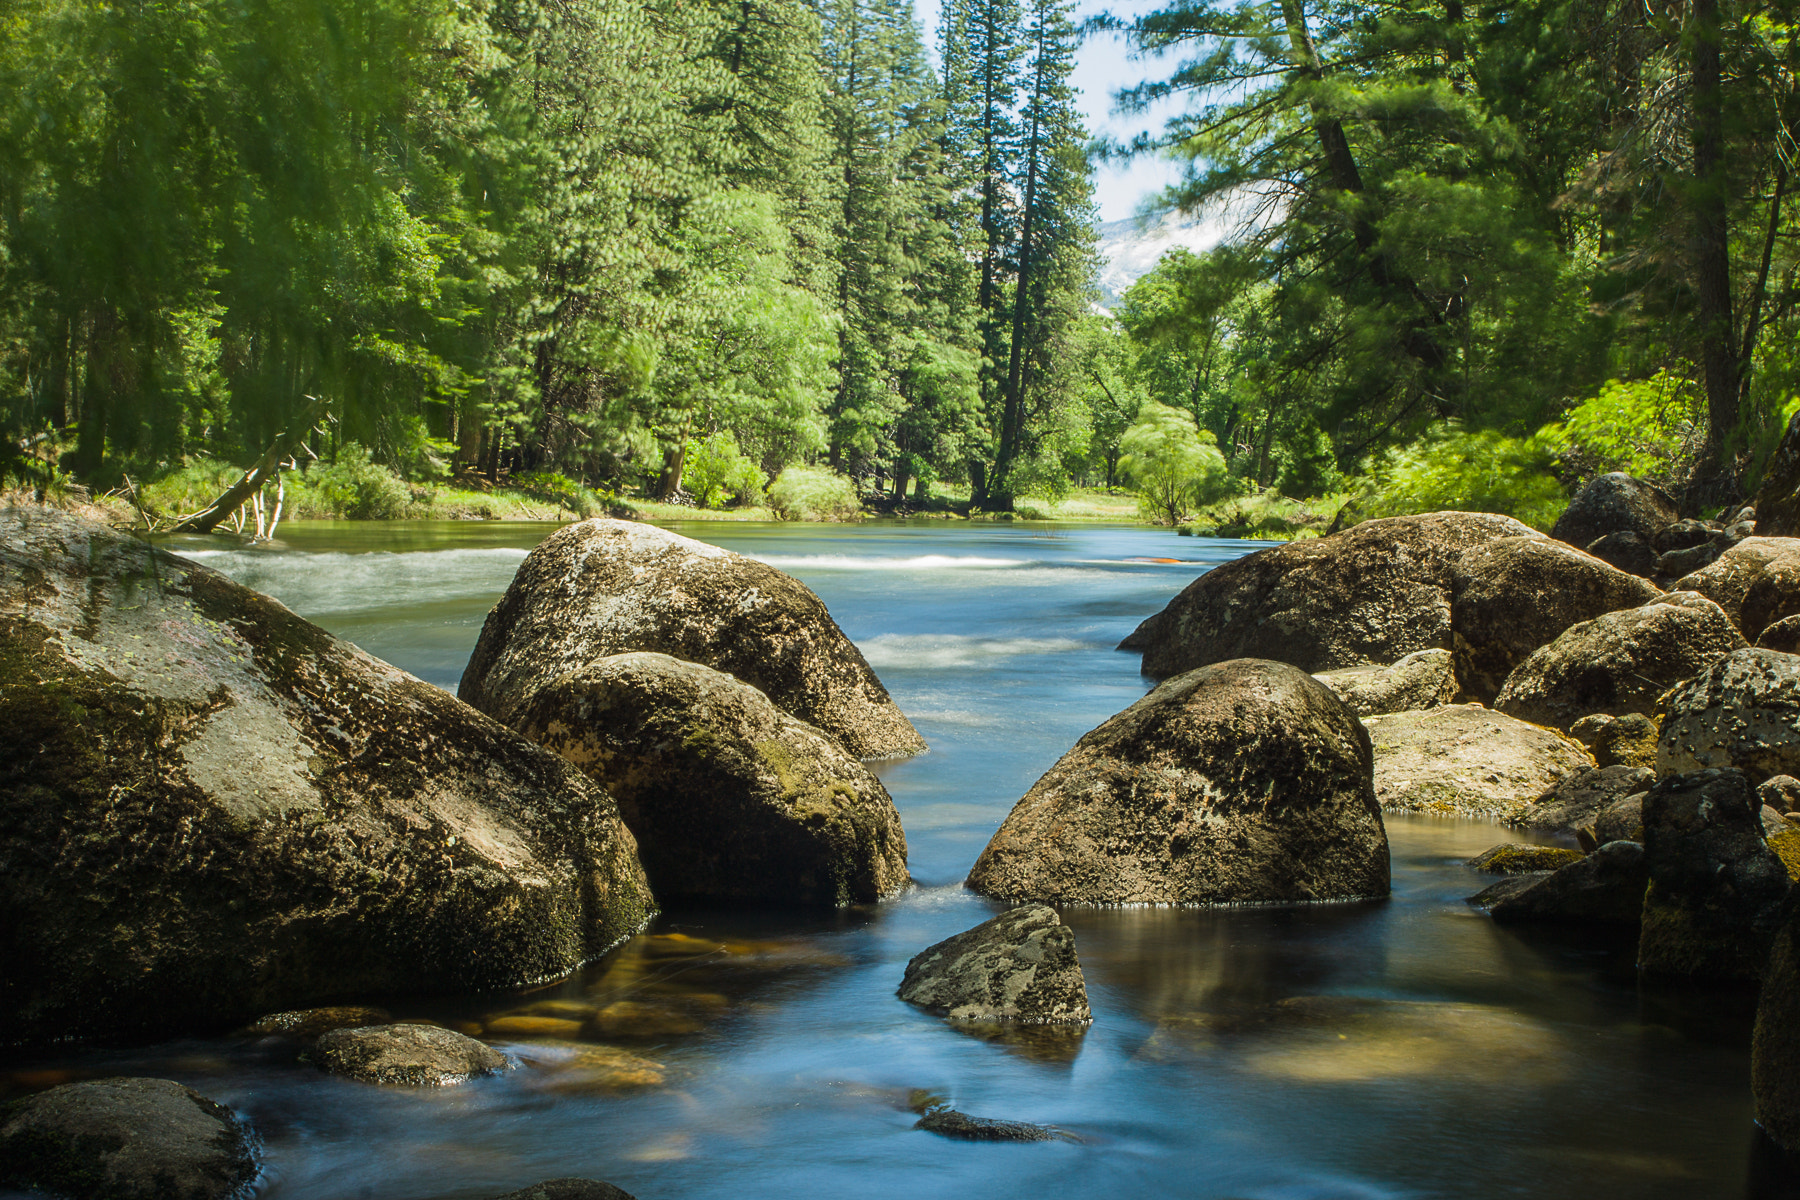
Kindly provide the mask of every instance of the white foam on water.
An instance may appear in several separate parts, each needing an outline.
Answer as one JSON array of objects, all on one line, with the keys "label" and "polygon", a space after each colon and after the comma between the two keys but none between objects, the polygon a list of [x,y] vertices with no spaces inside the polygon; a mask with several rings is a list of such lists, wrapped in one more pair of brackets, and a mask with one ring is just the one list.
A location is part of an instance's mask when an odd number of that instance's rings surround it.
[{"label": "white foam on water", "polygon": [[900,557],[841,555],[768,555],[752,554],[752,558],[782,570],[903,571],[919,571],[961,569],[1003,569],[1039,564],[1042,560],[969,556],[927,555]]},{"label": "white foam on water", "polygon": [[859,643],[859,648],[872,667],[944,669],[963,667],[990,667],[1010,658],[1061,653],[1092,648],[1088,643],[1068,638],[986,638],[977,636],[938,634],[881,634]]},{"label": "white foam on water", "polygon": [[500,595],[529,551],[521,549],[488,547],[414,552],[322,553],[204,550],[188,552],[185,556],[223,573],[235,581],[275,597],[302,616],[416,605],[423,601],[466,599]]}]

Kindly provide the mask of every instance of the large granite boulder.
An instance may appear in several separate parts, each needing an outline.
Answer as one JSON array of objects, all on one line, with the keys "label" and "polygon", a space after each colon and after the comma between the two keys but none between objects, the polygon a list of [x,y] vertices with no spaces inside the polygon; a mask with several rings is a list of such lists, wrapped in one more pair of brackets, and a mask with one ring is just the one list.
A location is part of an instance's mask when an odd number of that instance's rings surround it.
[{"label": "large granite boulder", "polygon": [[1751,1082],[1756,1119],[1766,1134],[1789,1153],[1800,1153],[1800,906],[1792,906],[1777,930],[1763,976],[1751,1051]]},{"label": "large granite boulder", "polygon": [[1515,876],[1471,898],[1470,903],[1486,910],[1498,922],[1635,925],[1640,919],[1647,878],[1644,848],[1630,841],[1614,841],[1598,847],[1593,853],[1549,873],[1535,876]]},{"label": "large granite boulder", "polygon": [[178,1083],[161,1079],[120,1077],[66,1084],[18,1100],[0,1111],[0,1186],[34,1189],[75,1200],[221,1200],[246,1193],[258,1170],[246,1127],[225,1107]]},{"label": "large granite boulder", "polygon": [[1376,716],[1363,720],[1373,745],[1375,793],[1382,810],[1507,821],[1520,820],[1534,804],[1567,776],[1595,765],[1583,747],[1556,731],[1517,720],[1475,704],[1449,705],[1427,711]]},{"label": "large granite boulder", "polygon": [[1667,694],[1657,753],[1657,774],[1663,776],[1716,768],[1736,768],[1747,773],[1755,784],[1772,776],[1800,774],[1800,657],[1763,649],[1741,649],[1719,659],[1695,677],[1675,687]]},{"label": "large granite boulder", "polygon": [[1609,534],[1597,539],[1586,547],[1587,553],[1626,573],[1649,578],[1657,573],[1660,556],[1652,549],[1648,540],[1638,533],[1622,531]]},{"label": "large granite boulder", "polygon": [[1446,512],[1367,521],[1329,537],[1299,540],[1262,550],[1209,570],[1145,622],[1120,647],[1144,651],[1143,673],[1161,679],[1210,663],[1246,656],[1290,663],[1308,672],[1396,661],[1417,650],[1451,648],[1450,593],[1452,564],[1465,549],[1500,538],[1532,535],[1530,528],[1512,518],[1493,514]]},{"label": "large granite boulder", "polygon": [[922,751],[926,745],[816,595],[801,582],[756,560],[640,523],[599,518],[565,527],[550,536],[527,557],[504,596],[491,611],[460,683],[460,698],[511,726],[539,687],[605,657],[636,651],[656,652],[713,667],[761,690],[777,707],[832,736],[858,758],[904,755]]},{"label": "large granite boulder", "polygon": [[1341,668],[1316,674],[1317,678],[1359,716],[1424,709],[1450,703],[1458,696],[1450,652],[1436,648],[1413,652],[1393,664]]},{"label": "large granite boulder", "polygon": [[1456,676],[1464,694],[1490,704],[1516,666],[1535,651],[1548,644],[1573,625],[1618,610],[1644,605],[1662,594],[1656,585],[1552,539],[1535,536],[1499,539],[1465,550],[1454,567],[1451,607]]},{"label": "large granite boulder", "polygon": [[1011,910],[920,952],[909,961],[897,993],[901,999],[956,1021],[1038,1024],[1087,1023],[1092,1017],[1072,930],[1062,924],[1054,908],[1033,904]]},{"label": "large granite boulder", "polygon": [[611,793],[637,839],[639,855],[658,897],[839,905],[874,901],[893,894],[907,883],[906,843],[898,812],[873,772],[832,738],[775,706],[763,692],[721,671],[653,652],[608,656],[539,685],[511,717],[520,732],[580,767]]},{"label": "large granite boulder", "polygon": [[1746,776],[1737,770],[1708,770],[1661,779],[1643,800],[1644,846],[1650,881],[1644,904],[1637,965],[1645,972],[1715,981],[1760,979],[1766,963],[1790,883],[1786,868],[1764,840],[1760,802]]},{"label": "large granite boulder", "polygon": [[1800,615],[1790,615],[1774,621],[1763,628],[1758,635],[1755,644],[1757,648],[1767,649],[1789,654],[1800,653]]},{"label": "large granite boulder", "polygon": [[347,995],[516,987],[573,970],[640,928],[654,908],[632,838],[610,797],[569,764],[436,688],[375,659],[220,574],[98,525],[53,510],[0,510],[0,964],[0,1026],[21,1040],[222,1023]]},{"label": "large granite boulder", "polygon": [[1772,570],[1779,579],[1793,581],[1800,566],[1800,538],[1754,536],[1738,541],[1705,566],[1679,577],[1671,590],[1699,592],[1719,605],[1751,641],[1773,620],[1800,610],[1800,603],[1792,603],[1782,612],[1783,604],[1776,598],[1782,594],[1771,585],[1760,593],[1756,612],[1759,623],[1752,628],[1745,620],[1744,606],[1751,590],[1765,574]]},{"label": "large granite boulder", "polygon": [[443,1027],[412,1024],[387,1025],[334,1029],[320,1036],[305,1057],[324,1071],[369,1083],[415,1087],[439,1087],[460,1084],[479,1076],[497,1074],[511,1067],[505,1056],[484,1043]]},{"label": "large granite boulder", "polygon": [[1662,489],[1621,472],[1612,472],[1592,478],[1580,488],[1553,527],[1551,537],[1582,549],[1601,537],[1617,532],[1629,532],[1647,538],[1680,518],[1675,501]]},{"label": "large granite boulder", "polygon": [[1612,612],[1576,624],[1526,658],[1509,676],[1493,704],[1498,711],[1539,724],[1569,729],[1580,719],[1593,715],[1655,714],[1660,696],[1670,687],[1697,674],[1732,651],[1748,645],[1717,604],[1694,592],[1673,592],[1641,607]]},{"label": "large granite boulder", "polygon": [[[1656,778],[1652,770],[1614,764],[1576,772],[1567,777],[1529,809],[1524,810],[1515,823],[1521,827],[1544,832],[1574,834],[1576,830],[1595,825],[1601,813],[1626,797],[1647,791]],[[1595,834],[1599,842],[1615,839],[1600,838]]]},{"label": "large granite boulder", "polygon": [[1088,904],[1290,902],[1380,897],[1389,891],[1388,843],[1371,787],[1369,739],[1349,709],[1313,677],[1285,664],[1246,659],[1212,665],[1171,679],[1085,736],[1020,800],[979,857],[967,882],[977,892],[1005,900]]}]

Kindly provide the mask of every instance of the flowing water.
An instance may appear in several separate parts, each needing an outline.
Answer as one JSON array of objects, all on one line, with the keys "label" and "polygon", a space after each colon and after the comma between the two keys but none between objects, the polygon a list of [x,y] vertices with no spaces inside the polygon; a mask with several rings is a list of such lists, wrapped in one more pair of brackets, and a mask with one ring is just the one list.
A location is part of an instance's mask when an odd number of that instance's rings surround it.
[{"label": "flowing water", "polygon": [[[437,1091],[388,1090],[330,1078],[296,1062],[294,1043],[240,1036],[14,1055],[0,1071],[0,1094],[108,1073],[179,1078],[248,1117],[264,1143],[264,1200],[476,1200],[557,1175],[608,1179],[644,1200],[796,1196],[1046,1198],[1081,1195],[1300,1200],[1448,1197],[1742,1197],[1752,1141],[1746,1050],[1751,1006],[1742,995],[1643,991],[1632,976],[1631,946],[1580,934],[1500,929],[1462,902],[1486,882],[1460,861],[1512,835],[1488,823],[1389,817],[1395,891],[1386,903],[1291,908],[1070,910],[1096,1019],[1087,1032],[1028,1031],[984,1041],[897,1001],[893,992],[910,955],[999,911],[959,882],[1010,806],[1081,734],[1144,694],[1136,657],[1111,647],[1203,569],[1256,547],[1129,528],[885,523],[843,527],[691,524],[678,531],[755,556],[799,577],[818,592],[932,746],[929,754],[877,767],[904,818],[917,888],[888,904],[836,913],[681,910],[565,983],[517,996],[352,998],[483,1034],[523,1062],[510,1074]],[[380,656],[453,691],[484,616],[546,524],[319,524],[285,526],[279,545],[242,551],[197,538],[177,546]],[[1029,1145],[960,1143],[912,1129],[915,1105],[931,1097],[977,1115],[1054,1124],[1068,1139]]]}]

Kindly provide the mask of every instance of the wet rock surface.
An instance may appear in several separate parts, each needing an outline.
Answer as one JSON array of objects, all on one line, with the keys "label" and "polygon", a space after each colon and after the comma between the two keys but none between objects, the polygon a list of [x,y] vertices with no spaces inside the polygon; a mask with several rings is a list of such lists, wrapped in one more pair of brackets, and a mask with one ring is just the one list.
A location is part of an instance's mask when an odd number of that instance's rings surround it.
[{"label": "wet rock surface", "polygon": [[1636,925],[1641,918],[1648,875],[1643,846],[1635,842],[1620,841],[1603,844],[1592,853],[1547,874],[1512,878],[1471,898],[1470,904],[1486,909],[1497,922],[1519,922]]},{"label": "wet rock surface", "polygon": [[666,900],[703,898],[834,905],[871,902],[897,893],[907,882],[905,835],[893,801],[869,769],[832,738],[777,707],[761,691],[721,671],[661,654],[633,653],[606,657],[541,685],[512,714],[519,732],[578,766],[610,793],[637,839],[638,852],[656,894]]},{"label": "wet rock surface", "polygon": [[1800,657],[1762,649],[1743,649],[1729,654],[1667,694],[1657,751],[1657,771],[1660,777],[1714,768],[1735,768],[1746,772],[1754,784],[1775,775],[1800,773]]},{"label": "wet rock surface", "polygon": [[[1571,834],[1578,828],[1594,825],[1602,812],[1622,798],[1648,790],[1655,780],[1654,772],[1648,769],[1616,766],[1577,771],[1563,780],[1532,807],[1522,813],[1516,822],[1520,827],[1547,832]],[[1616,840],[1596,835],[1598,842]]]},{"label": "wet rock surface", "polygon": [[1591,479],[1579,489],[1552,529],[1551,537],[1579,548],[1610,534],[1626,531],[1647,538],[1680,518],[1674,499],[1660,488],[1621,472],[1610,472]]},{"label": "wet rock surface", "polygon": [[1790,885],[1785,867],[1765,842],[1760,822],[1761,807],[1745,774],[1735,770],[1707,770],[1661,779],[1643,800],[1644,844],[1650,883],[1645,898],[1638,956],[1641,971],[1715,981],[1760,979]]},{"label": "wet rock surface", "polygon": [[915,1124],[914,1128],[962,1140],[1008,1142],[1041,1142],[1057,1140],[1059,1134],[1048,1127],[1026,1123],[971,1116],[952,1109],[940,1108],[927,1113]]},{"label": "wet rock surface", "polygon": [[1144,698],[1086,735],[1018,802],[975,863],[967,886],[1000,900],[1060,903],[1216,903],[1327,900],[1384,896],[1390,887],[1387,839],[1371,787],[1369,738],[1348,708],[1315,678],[1282,663],[1245,659],[1206,667],[1166,681]]},{"label": "wet rock surface", "polygon": [[712,667],[759,689],[779,708],[830,735],[859,759],[912,754],[926,745],[816,595],[794,578],[753,559],[639,523],[598,518],[566,527],[547,538],[526,559],[505,595],[490,613],[460,684],[460,697],[511,726],[540,686],[611,655],[640,651],[655,652]]},{"label": "wet rock surface", "polygon": [[1457,686],[1450,653],[1440,648],[1413,652],[1391,665],[1352,667],[1319,673],[1316,677],[1337,696],[1359,717],[1393,712],[1421,710],[1449,703],[1457,698]]},{"label": "wet rock surface", "polygon": [[77,1200],[214,1200],[245,1195],[258,1170],[249,1134],[229,1109],[174,1081],[144,1078],[113,1078],[61,1085],[0,1108],[0,1185],[35,1189]]},{"label": "wet rock surface", "polygon": [[1328,537],[1295,541],[1254,553],[1207,571],[1126,639],[1120,648],[1143,650],[1143,673],[1159,680],[1214,662],[1251,657],[1290,663],[1310,672],[1377,663],[1393,663],[1418,650],[1451,648],[1450,604],[1451,568],[1464,550],[1495,539],[1532,535],[1530,528],[1509,517],[1492,514],[1445,512],[1367,521]]},{"label": "wet rock surface", "polygon": [[1560,733],[1473,705],[1451,705],[1423,712],[1382,715],[1364,719],[1373,745],[1375,794],[1383,810],[1490,819],[1504,823],[1522,818],[1544,794],[1570,775],[1594,766],[1584,747]]},{"label": "wet rock surface", "polygon": [[1577,624],[1620,609],[1636,608],[1661,596],[1661,590],[1643,578],[1624,573],[1602,561],[1557,541],[1536,536],[1499,539],[1465,550],[1454,567],[1451,605],[1456,677],[1465,695],[1491,704],[1517,665]]},{"label": "wet rock surface", "polygon": [[960,1022],[1008,1021],[1035,1024],[1084,1023],[1092,1019],[1073,933],[1047,905],[1017,908],[924,950],[910,960],[898,992],[899,998]]},{"label": "wet rock surface", "polygon": [[1511,674],[1493,704],[1497,710],[1530,722],[1566,729],[1589,715],[1653,714],[1664,690],[1696,675],[1727,654],[1748,645],[1716,603],[1695,593],[1678,591],[1638,608],[1612,612],[1573,626],[1525,659]]},{"label": "wet rock surface", "polygon": [[509,1069],[510,1064],[503,1054],[480,1041],[441,1027],[410,1024],[391,1024],[329,1031],[318,1038],[306,1057],[326,1072],[368,1083],[414,1087],[450,1086]]},{"label": "wet rock surface", "polygon": [[633,841],[610,797],[572,766],[437,689],[382,662],[209,569],[65,513],[17,506],[0,512],[0,830],[0,1021],[21,1041],[230,1023],[347,994],[476,990],[519,985],[569,971],[637,930],[654,909]]}]

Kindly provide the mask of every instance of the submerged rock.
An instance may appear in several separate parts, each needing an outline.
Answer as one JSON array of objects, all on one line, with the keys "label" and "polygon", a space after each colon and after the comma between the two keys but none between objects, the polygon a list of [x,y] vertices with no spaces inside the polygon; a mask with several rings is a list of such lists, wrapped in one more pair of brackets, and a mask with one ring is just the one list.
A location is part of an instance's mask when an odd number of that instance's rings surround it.
[{"label": "submerged rock", "polygon": [[0,1185],[45,1191],[75,1200],[219,1200],[245,1193],[258,1171],[246,1129],[229,1110],[187,1087],[169,1080],[121,1077],[67,1084],[18,1100],[0,1111]]},{"label": "submerged rock", "polygon": [[14,507],[0,512],[0,901],[0,1023],[18,1040],[222,1024],[343,995],[510,988],[568,972],[637,930],[654,910],[634,844],[610,797],[569,764],[435,688],[374,658],[216,572],[64,512]]},{"label": "submerged rock", "polygon": [[[1613,766],[1579,771],[1567,777],[1529,809],[1522,812],[1515,823],[1521,827],[1540,831],[1570,834],[1583,827],[1595,825],[1601,813],[1611,805],[1627,796],[1647,790],[1654,783],[1654,772],[1643,768]],[[1597,843],[1615,839],[1597,836]]]},{"label": "submerged rock", "polygon": [[637,651],[660,653],[720,670],[760,690],[780,709],[823,731],[860,759],[916,753],[926,745],[816,595],[797,580],[759,561],[640,523],[597,518],[565,527],[550,536],[527,557],[504,596],[491,611],[461,681],[459,696],[509,725],[517,725],[521,712],[542,686],[608,656]]},{"label": "submerged rock", "polygon": [[1475,870],[1491,873],[1511,875],[1552,871],[1581,859],[1583,855],[1578,851],[1565,848],[1522,843],[1505,843],[1493,847],[1468,861],[1466,865]]},{"label": "submerged rock", "polygon": [[1639,713],[1629,713],[1618,716],[1603,713],[1585,716],[1571,724],[1568,733],[1589,750],[1598,767],[1620,766],[1654,768],[1658,727],[1650,717]]},{"label": "submerged rock", "polygon": [[335,1029],[389,1024],[392,1020],[391,1014],[380,1008],[345,1006],[334,1006],[269,1014],[248,1025],[242,1032],[252,1035],[272,1035],[300,1039],[311,1039]]},{"label": "submerged rock", "polygon": [[1651,881],[1645,900],[1637,963],[1642,971],[1710,980],[1755,980],[1761,977],[1790,884],[1782,862],[1766,845],[1760,823],[1761,808],[1744,773],[1734,770],[1708,770],[1662,779],[1643,801],[1645,848]]},{"label": "submerged rock", "polygon": [[1341,699],[1358,716],[1427,709],[1455,701],[1457,691],[1451,653],[1442,649],[1428,649],[1415,652],[1390,665],[1350,667],[1318,673],[1315,677]]},{"label": "submerged rock", "polygon": [[577,1178],[560,1178],[545,1181],[493,1198],[493,1200],[636,1200],[632,1195],[609,1183]]},{"label": "submerged rock", "polygon": [[1465,549],[1491,540],[1532,534],[1530,528],[1509,517],[1492,514],[1447,512],[1367,521],[1332,536],[1288,542],[1221,565],[1204,574],[1131,635],[1120,648],[1144,650],[1143,673],[1162,679],[1211,663],[1247,657],[1286,662],[1310,672],[1398,660],[1418,650],[1451,648],[1450,593],[1452,564]]},{"label": "submerged rock", "polygon": [[1530,722],[1566,729],[1589,714],[1653,714],[1662,693],[1675,684],[1695,676],[1728,653],[1748,645],[1716,603],[1693,592],[1675,592],[1637,608],[1615,611],[1572,626],[1551,642],[1533,653],[1512,672],[1493,704],[1497,710]]},{"label": "submerged rock", "polygon": [[927,1113],[915,1124],[914,1128],[963,1140],[1017,1142],[1039,1142],[1056,1140],[1059,1134],[1048,1127],[1026,1123],[970,1116],[952,1109],[940,1108]]},{"label": "submerged rock", "polygon": [[1382,715],[1364,719],[1373,747],[1373,780],[1377,798],[1383,810],[1481,818],[1504,822],[1522,818],[1539,798],[1571,774],[1594,766],[1584,748],[1557,732],[1473,705],[1448,705],[1424,712]]},{"label": "submerged rock", "polygon": [[703,898],[834,905],[872,902],[897,893],[907,882],[905,834],[891,798],[869,769],[831,738],[775,706],[761,691],[721,671],[652,652],[605,657],[538,686],[511,714],[518,731],[584,770],[616,798],[655,892],[665,900]]},{"label": "submerged rock", "polygon": [[1015,806],[969,873],[968,887],[1004,900],[1086,904],[1288,902],[1380,897],[1390,889],[1387,840],[1371,788],[1369,740],[1351,712],[1315,678],[1285,664],[1246,659],[1206,667],[1166,681],[1137,703],[1085,735]]},{"label": "submerged rock", "polygon": [[1577,547],[1585,547],[1597,539],[1616,532],[1631,532],[1647,539],[1680,517],[1674,499],[1660,488],[1621,472],[1610,472],[1591,479],[1580,488],[1553,527],[1551,537]]},{"label": "submerged rock", "polygon": [[1642,916],[1647,875],[1644,847],[1635,842],[1616,841],[1601,846],[1592,853],[1543,876],[1517,876],[1518,886],[1497,885],[1472,898],[1469,903],[1486,909],[1497,922],[1637,924]]},{"label": "submerged rock", "polygon": [[922,951],[910,960],[897,994],[903,1000],[960,1022],[1085,1023],[1092,1019],[1072,930],[1062,924],[1055,910],[1042,904],[1014,909]]},{"label": "submerged rock", "polygon": [[1557,541],[1534,536],[1498,539],[1464,551],[1454,567],[1451,603],[1456,677],[1464,694],[1491,703],[1517,665],[1579,623],[1605,614],[1646,604],[1663,594],[1655,585]]},{"label": "submerged rock", "polygon": [[500,1073],[511,1066],[505,1056],[480,1041],[441,1027],[409,1024],[391,1024],[329,1031],[320,1036],[306,1056],[324,1071],[369,1083],[419,1087],[456,1085],[478,1076]]},{"label": "submerged rock", "polygon": [[1658,746],[1657,771],[1660,777],[1714,768],[1735,768],[1746,772],[1754,784],[1772,776],[1800,773],[1800,657],[1762,649],[1744,649],[1733,652],[1667,693]]}]

